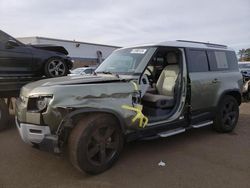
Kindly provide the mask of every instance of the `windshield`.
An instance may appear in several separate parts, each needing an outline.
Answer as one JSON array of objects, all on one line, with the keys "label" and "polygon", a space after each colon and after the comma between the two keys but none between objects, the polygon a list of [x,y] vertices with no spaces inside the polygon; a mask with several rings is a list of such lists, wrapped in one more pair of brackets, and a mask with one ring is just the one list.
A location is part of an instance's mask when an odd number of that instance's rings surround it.
[{"label": "windshield", "polygon": [[246,63],[242,64],[239,64],[239,68],[242,69],[247,68],[245,69],[250,69],[250,63]]},{"label": "windshield", "polygon": [[107,73],[126,74],[133,74],[140,63],[146,55],[148,52],[150,48],[148,47],[142,47],[140,48],[129,48],[118,50],[114,52],[97,68],[95,72],[98,73]]}]

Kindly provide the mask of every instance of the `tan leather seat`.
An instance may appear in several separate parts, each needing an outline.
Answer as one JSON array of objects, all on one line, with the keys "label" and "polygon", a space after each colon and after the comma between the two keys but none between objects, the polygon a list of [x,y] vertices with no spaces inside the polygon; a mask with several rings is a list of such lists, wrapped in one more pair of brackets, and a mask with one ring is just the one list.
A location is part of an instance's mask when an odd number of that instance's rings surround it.
[{"label": "tan leather seat", "polygon": [[168,64],[163,70],[156,84],[156,92],[154,93],[146,93],[143,98],[143,102],[147,105],[154,107],[161,108],[169,108],[174,106],[175,100],[175,93],[176,83],[179,73],[179,67],[177,63],[177,58],[175,53],[172,52],[167,54],[167,60]]}]

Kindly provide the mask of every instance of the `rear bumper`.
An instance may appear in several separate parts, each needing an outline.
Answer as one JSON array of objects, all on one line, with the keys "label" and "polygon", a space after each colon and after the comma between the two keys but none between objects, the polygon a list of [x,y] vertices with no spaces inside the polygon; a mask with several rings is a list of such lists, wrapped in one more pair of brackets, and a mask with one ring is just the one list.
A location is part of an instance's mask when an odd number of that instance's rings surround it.
[{"label": "rear bumper", "polygon": [[16,117],[15,119],[17,128],[21,137],[24,142],[31,145],[36,144],[38,145],[41,150],[43,150],[58,153],[60,152],[58,146],[58,138],[56,135],[52,135],[49,127],[47,126],[41,126],[30,124],[24,123],[20,123]]}]

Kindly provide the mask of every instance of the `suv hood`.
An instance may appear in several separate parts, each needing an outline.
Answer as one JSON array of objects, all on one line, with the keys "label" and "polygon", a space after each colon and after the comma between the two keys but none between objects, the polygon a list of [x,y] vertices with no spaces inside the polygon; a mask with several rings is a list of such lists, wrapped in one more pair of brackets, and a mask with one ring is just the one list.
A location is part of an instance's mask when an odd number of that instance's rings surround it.
[{"label": "suv hood", "polygon": [[45,86],[62,85],[70,85],[79,84],[96,83],[113,82],[121,81],[121,79],[114,76],[99,76],[88,75],[84,76],[69,76],[53,79],[47,79],[43,81],[47,81],[42,85]]},{"label": "suv hood", "polygon": [[[106,84],[104,83],[126,82],[133,79],[131,77],[129,78],[117,78],[116,76],[110,75],[100,75],[96,76],[92,75],[86,75],[82,76],[68,76],[57,78],[45,79],[27,84],[22,88],[21,93],[24,97],[29,95],[31,91],[40,90],[38,91],[45,90],[53,90],[58,87],[62,87],[73,86],[77,87],[81,85],[96,84],[101,83]],[[42,89],[42,88],[46,88],[47,89]]]}]

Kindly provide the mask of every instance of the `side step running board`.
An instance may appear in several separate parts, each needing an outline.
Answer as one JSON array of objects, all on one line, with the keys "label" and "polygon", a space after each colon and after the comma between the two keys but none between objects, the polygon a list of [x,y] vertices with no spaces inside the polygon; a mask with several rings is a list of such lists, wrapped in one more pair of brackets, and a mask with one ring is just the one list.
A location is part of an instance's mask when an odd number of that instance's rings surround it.
[{"label": "side step running board", "polygon": [[174,129],[169,131],[158,133],[158,136],[163,137],[167,137],[181,133],[186,131],[186,129],[184,128],[176,128],[178,129]]},{"label": "side step running board", "polygon": [[185,132],[187,129],[192,128],[198,128],[203,127],[209,125],[213,123],[213,121],[206,121],[208,122],[204,122],[199,124],[192,125],[186,129],[184,128],[178,128],[171,130],[163,132],[161,132],[156,135],[152,137],[144,138],[141,140],[149,140],[154,139],[158,137],[167,137],[178,134]]},{"label": "side step running board", "polygon": [[207,121],[209,122],[205,122],[200,124],[191,125],[192,128],[198,128],[203,127],[208,125],[213,124],[213,121]]}]

